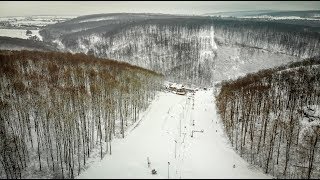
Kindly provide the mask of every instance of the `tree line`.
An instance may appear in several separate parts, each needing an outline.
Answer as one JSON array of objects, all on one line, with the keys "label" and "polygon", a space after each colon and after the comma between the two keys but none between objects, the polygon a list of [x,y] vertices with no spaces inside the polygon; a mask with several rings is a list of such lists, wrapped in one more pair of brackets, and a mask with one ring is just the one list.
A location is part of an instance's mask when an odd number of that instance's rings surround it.
[{"label": "tree line", "polygon": [[302,61],[271,69],[262,70],[256,73],[250,74],[232,81],[225,81],[219,84],[219,91],[217,95],[216,101],[219,113],[223,123],[225,131],[232,145],[238,153],[250,163],[257,165],[263,169],[265,173],[269,173],[278,178],[320,178],[320,71],[320,57],[315,57]]}]

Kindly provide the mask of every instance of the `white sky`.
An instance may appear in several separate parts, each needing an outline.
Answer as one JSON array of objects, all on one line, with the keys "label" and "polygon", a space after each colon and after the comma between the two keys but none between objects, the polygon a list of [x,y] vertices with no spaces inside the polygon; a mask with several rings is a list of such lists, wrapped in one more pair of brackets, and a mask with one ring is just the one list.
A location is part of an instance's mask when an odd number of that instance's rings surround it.
[{"label": "white sky", "polygon": [[229,11],[261,10],[320,10],[320,1],[183,1],[109,1],[0,1],[0,17],[5,16],[17,16],[40,15],[80,15],[104,13],[130,12],[137,13],[157,13],[180,14],[199,14]]}]

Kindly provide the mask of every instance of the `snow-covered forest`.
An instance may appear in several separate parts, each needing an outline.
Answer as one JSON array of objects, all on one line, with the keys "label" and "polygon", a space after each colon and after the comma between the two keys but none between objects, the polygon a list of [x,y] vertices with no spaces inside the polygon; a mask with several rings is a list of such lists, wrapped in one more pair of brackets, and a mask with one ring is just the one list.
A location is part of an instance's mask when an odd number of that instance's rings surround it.
[{"label": "snow-covered forest", "polygon": [[278,178],[319,178],[320,166],[320,149],[319,147],[320,141],[320,60],[319,57],[307,59],[303,61],[272,69],[262,70],[257,73],[247,75],[233,81],[222,82],[220,85],[220,91],[217,96],[217,104],[224,128],[235,150],[250,163],[255,164],[263,168],[266,173],[270,173]]},{"label": "snow-covered forest", "polygon": [[[304,26],[283,24],[274,22],[259,22],[248,20],[225,19],[210,17],[182,17],[140,14],[105,14],[107,15],[85,16],[58,24],[49,26],[39,33],[44,36],[44,41],[55,42],[61,50],[72,52],[80,52],[102,57],[113,58],[156,71],[165,75],[169,80],[187,83],[195,83],[199,85],[211,85],[213,81],[218,81],[239,76],[262,69],[278,66],[289,62],[319,55],[319,44],[320,38],[319,33],[313,31]],[[82,28],[79,28],[80,23]]]},{"label": "snow-covered forest", "polygon": [[[198,16],[143,13],[122,13],[96,14],[65,18],[57,16],[38,17],[42,20],[29,22],[27,18],[14,19],[14,26],[4,20],[1,24],[14,29],[5,29],[4,37],[0,36],[0,178],[14,179],[29,178],[215,178],[297,178],[316,179],[320,177],[320,24],[315,11],[291,12],[291,15],[300,15],[298,19],[286,19],[288,12],[266,12],[259,15],[257,11],[245,12],[230,13],[254,13],[248,17]],[[40,39],[29,39],[24,26],[34,28]],[[303,18],[307,12],[312,19],[307,22]],[[265,15],[277,18],[266,20]]]},{"label": "snow-covered forest", "polygon": [[124,138],[126,129],[136,121],[139,113],[148,107],[150,101],[155,97],[155,93],[160,87],[163,77],[157,73],[124,63],[103,59],[99,59],[81,54],[60,53],[56,52],[16,51],[0,51],[0,70],[1,74],[0,99],[1,110],[0,117],[0,172],[1,178],[19,178],[28,177],[28,173],[41,172],[43,177],[52,178],[73,178],[81,172],[93,148],[99,148],[101,159],[107,154],[112,154],[112,140],[115,136]]}]

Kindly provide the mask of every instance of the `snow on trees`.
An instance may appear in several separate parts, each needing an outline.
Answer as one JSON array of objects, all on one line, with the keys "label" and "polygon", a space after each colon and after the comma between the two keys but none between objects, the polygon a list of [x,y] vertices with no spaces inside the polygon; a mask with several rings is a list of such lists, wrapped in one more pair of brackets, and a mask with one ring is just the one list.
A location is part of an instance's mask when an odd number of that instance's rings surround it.
[{"label": "snow on trees", "polygon": [[[274,66],[289,62],[319,55],[319,34],[310,27],[308,32],[304,30],[304,26],[271,22],[260,22],[242,19],[225,19],[200,16],[196,17],[184,16],[178,17],[162,15],[155,15],[120,14],[122,20],[117,23],[112,23],[120,17],[114,17],[109,21],[92,21],[79,24],[73,22],[53,25],[39,31],[46,41],[56,42],[57,39],[61,39],[60,45],[62,44],[64,50],[73,52],[92,53],[98,57],[117,59],[162,73],[171,81],[187,84],[192,83],[203,86],[209,86],[214,81],[218,81],[256,71],[262,68]],[[102,18],[109,15],[96,15]],[[65,28],[70,29],[66,33]],[[92,17],[81,17],[84,19]],[[90,23],[96,24],[94,27]]]},{"label": "snow on trees", "polygon": [[40,41],[40,38],[38,36],[34,35],[32,36],[31,36],[27,39],[34,41]]},{"label": "snow on trees", "polygon": [[28,30],[27,29],[26,34],[27,36],[31,36],[32,35],[32,31]]},{"label": "snow on trees", "polygon": [[52,52],[22,51],[0,51],[0,174],[0,178],[21,178],[26,173],[38,170],[48,174],[48,177],[63,178],[73,178],[80,173],[87,164],[87,160],[94,149],[99,149],[101,158],[107,153],[111,154],[112,148],[111,143],[112,139],[119,136],[124,137],[126,128],[136,121],[137,114],[147,108],[149,101],[155,97],[155,91],[159,89],[162,81],[162,75],[131,65],[110,60],[96,58],[82,54],[76,54]]},{"label": "snow on trees", "polygon": [[217,105],[226,133],[230,140],[232,145],[240,154],[243,158],[247,159],[250,163],[258,165],[264,169],[265,173],[270,173],[276,177],[281,178],[319,178],[320,166],[318,159],[320,158],[320,150],[319,146],[320,136],[320,121],[319,117],[320,107],[320,63],[319,58],[311,58],[303,61],[272,69],[262,70],[254,74],[249,74],[236,80],[227,82],[222,82],[220,92],[217,96]]}]

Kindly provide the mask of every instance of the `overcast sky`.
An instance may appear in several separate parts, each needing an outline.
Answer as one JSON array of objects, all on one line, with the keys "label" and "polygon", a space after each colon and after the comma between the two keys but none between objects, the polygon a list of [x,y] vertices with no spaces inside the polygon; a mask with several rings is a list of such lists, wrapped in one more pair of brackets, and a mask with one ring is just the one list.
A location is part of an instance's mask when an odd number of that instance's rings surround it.
[{"label": "overcast sky", "polygon": [[180,1],[39,1],[0,1],[0,16],[17,16],[40,15],[80,15],[104,13],[127,12],[139,13],[137,12],[156,13],[181,14],[200,14],[216,12],[235,11],[258,10],[320,10],[320,2],[316,1],[246,1],[184,1],[186,2]]}]

